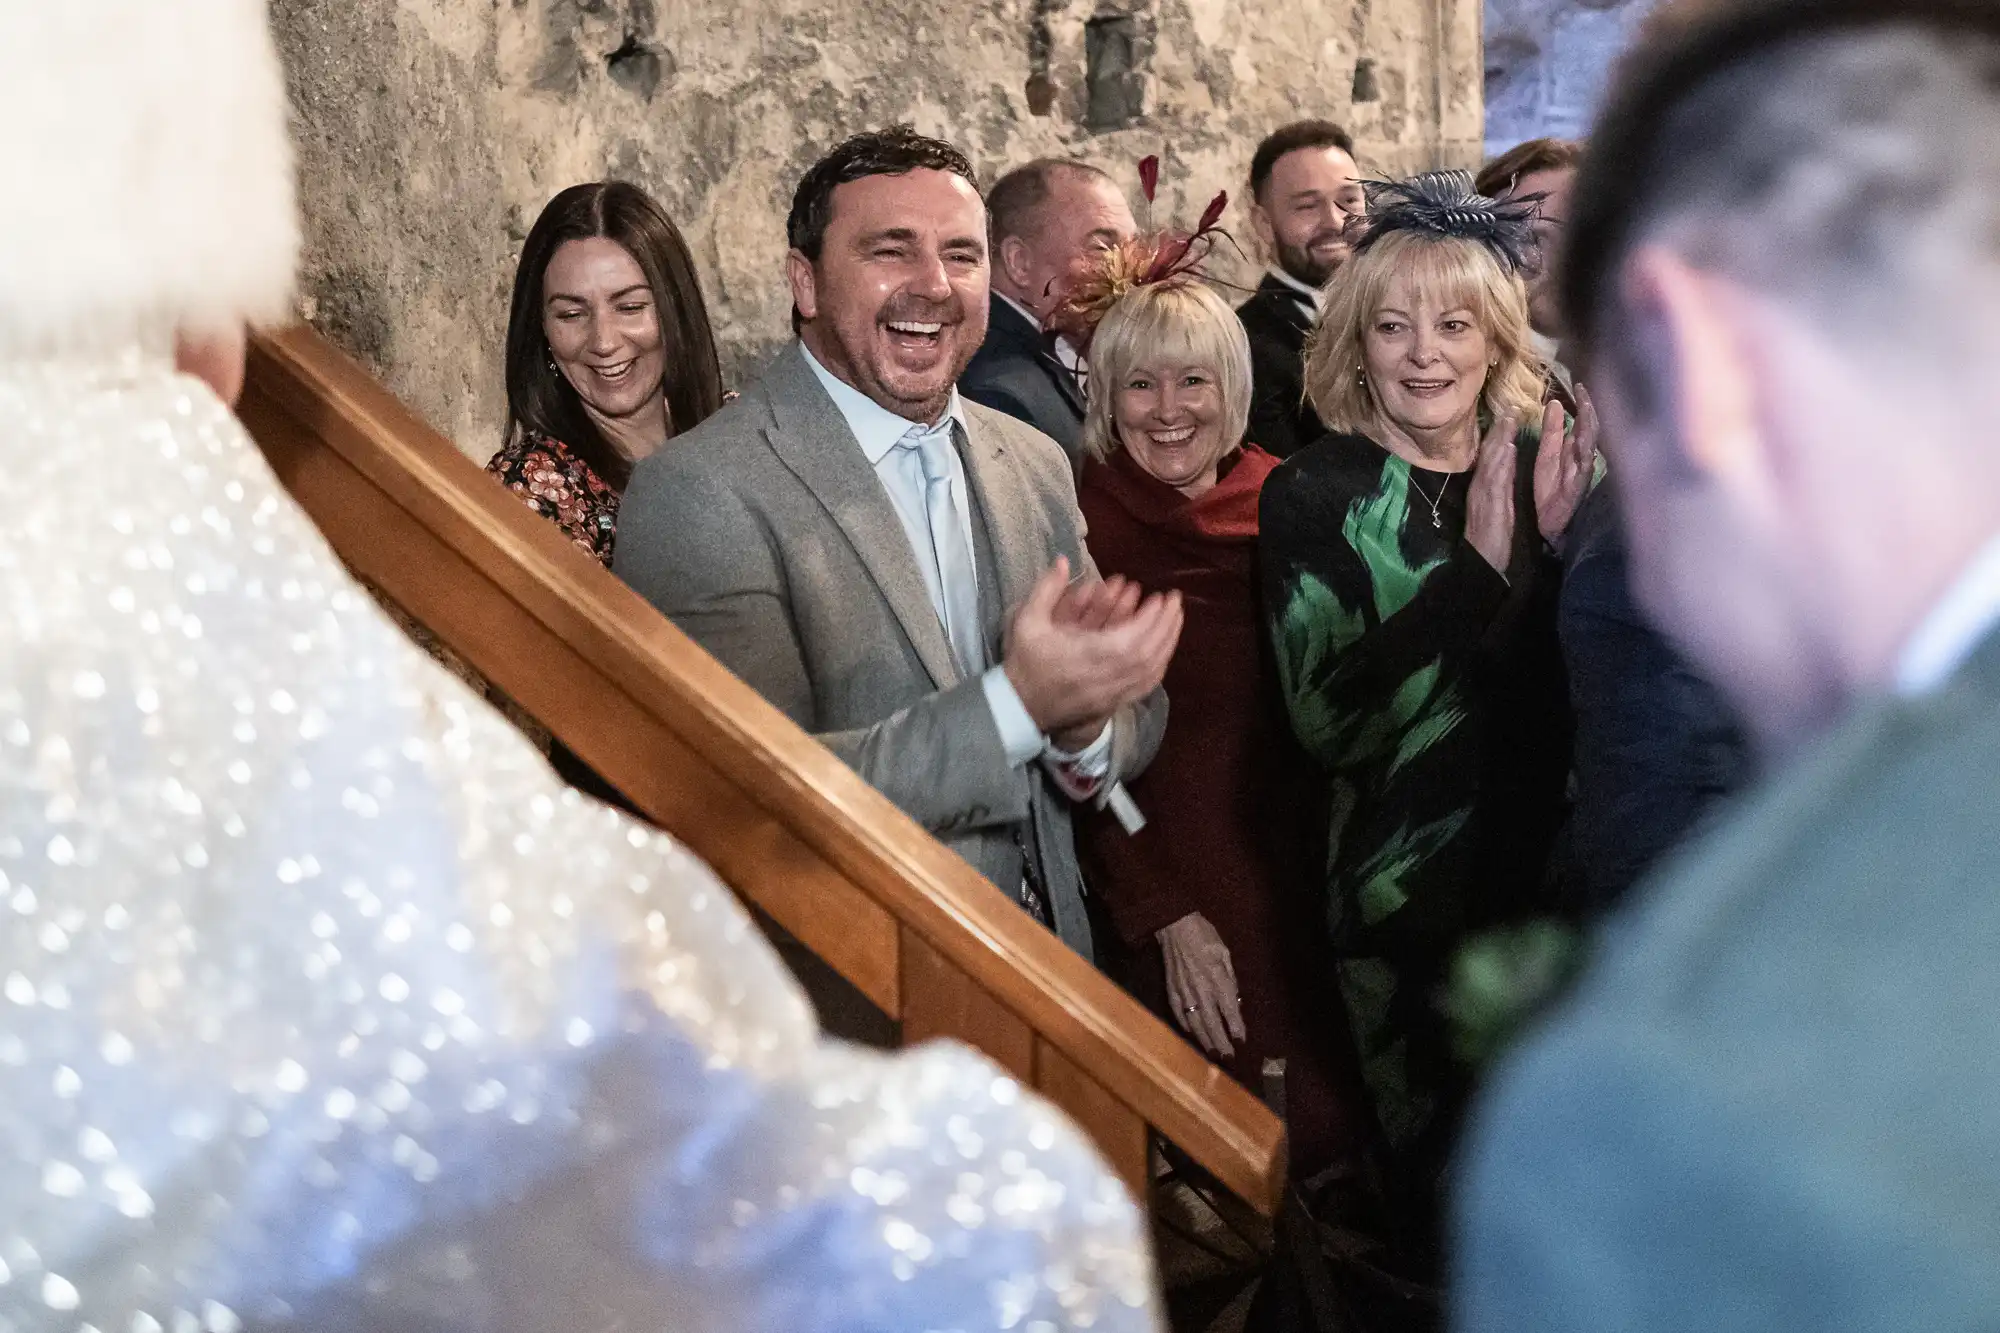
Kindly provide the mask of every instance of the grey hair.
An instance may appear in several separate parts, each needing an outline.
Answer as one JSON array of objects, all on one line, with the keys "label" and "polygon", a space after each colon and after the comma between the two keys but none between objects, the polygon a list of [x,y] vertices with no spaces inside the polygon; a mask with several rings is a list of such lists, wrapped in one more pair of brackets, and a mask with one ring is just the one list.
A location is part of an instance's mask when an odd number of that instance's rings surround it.
[{"label": "grey hair", "polygon": [[[1794,304],[1848,340],[1907,340],[1914,314],[1936,308],[1982,266],[2000,259],[2000,41],[1897,25],[1801,37],[1715,74],[1676,106],[1660,129],[1652,174],[1629,243],[1662,243],[1701,268],[1718,272]],[[1611,281],[1600,300],[1602,342],[1641,409],[1649,410],[1658,366],[1621,330],[1619,284]]]},{"label": "grey hair", "polygon": [[1026,237],[1040,226],[1042,211],[1052,195],[1056,178],[1066,173],[1088,180],[1117,184],[1107,172],[1087,161],[1071,158],[1042,158],[1012,169],[997,180],[987,193],[990,244],[997,250],[999,243],[1009,237]]}]

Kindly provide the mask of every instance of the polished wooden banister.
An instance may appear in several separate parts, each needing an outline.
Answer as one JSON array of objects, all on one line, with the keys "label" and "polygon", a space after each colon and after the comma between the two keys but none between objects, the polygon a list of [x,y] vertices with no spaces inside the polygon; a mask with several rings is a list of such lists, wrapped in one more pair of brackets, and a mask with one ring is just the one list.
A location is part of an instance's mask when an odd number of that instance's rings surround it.
[{"label": "polished wooden banister", "polygon": [[309,328],[255,337],[241,415],[278,474],[346,561],[512,697],[644,811],[901,1025],[905,1041],[950,1035],[973,1044],[1075,1117],[1136,1190],[1147,1178],[1147,1126],[1155,1127],[1261,1213],[1272,1213],[1283,1186],[1283,1129],[1271,1112],[1030,919],[958,856],[945,848],[414,415],[358,365]]}]

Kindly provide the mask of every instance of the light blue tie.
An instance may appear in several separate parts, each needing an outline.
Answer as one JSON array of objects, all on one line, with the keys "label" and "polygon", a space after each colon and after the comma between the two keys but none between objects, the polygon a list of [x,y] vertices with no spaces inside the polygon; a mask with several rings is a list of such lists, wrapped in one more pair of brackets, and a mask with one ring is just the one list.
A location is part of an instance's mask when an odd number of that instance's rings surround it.
[{"label": "light blue tie", "polygon": [[917,448],[925,482],[925,507],[943,599],[941,618],[961,670],[969,677],[983,671],[986,665],[974,558],[966,537],[966,527],[952,487],[953,423],[949,418],[937,428],[911,430],[900,443]]}]

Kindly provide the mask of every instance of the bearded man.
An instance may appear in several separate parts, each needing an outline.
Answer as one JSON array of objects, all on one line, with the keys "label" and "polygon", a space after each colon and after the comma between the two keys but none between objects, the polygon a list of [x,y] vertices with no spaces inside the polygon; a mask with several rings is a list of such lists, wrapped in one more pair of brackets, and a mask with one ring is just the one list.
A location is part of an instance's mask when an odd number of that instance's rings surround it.
[{"label": "bearded man", "polygon": [[1253,228],[1273,262],[1257,292],[1238,309],[1252,351],[1253,395],[1247,439],[1282,458],[1315,441],[1325,430],[1303,392],[1303,361],[1306,338],[1318,321],[1322,288],[1352,253],[1348,225],[1366,214],[1366,198],[1349,133],[1329,121],[1309,120],[1284,126],[1267,137],[1254,153],[1250,171]]}]

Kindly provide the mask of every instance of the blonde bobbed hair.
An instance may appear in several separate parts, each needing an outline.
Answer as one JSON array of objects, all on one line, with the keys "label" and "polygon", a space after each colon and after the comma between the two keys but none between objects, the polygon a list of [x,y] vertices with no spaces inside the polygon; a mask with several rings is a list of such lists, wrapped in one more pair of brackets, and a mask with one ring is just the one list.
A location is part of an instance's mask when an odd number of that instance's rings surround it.
[{"label": "blonde bobbed hair", "polygon": [[1486,245],[1470,240],[1398,230],[1385,235],[1351,258],[1328,283],[1321,321],[1310,336],[1305,355],[1305,394],[1326,426],[1336,432],[1365,433],[1377,417],[1377,405],[1360,369],[1366,365],[1364,333],[1383,305],[1389,285],[1399,275],[1408,276],[1419,297],[1446,309],[1467,308],[1486,336],[1499,361],[1488,374],[1481,403],[1490,417],[1511,410],[1525,426],[1538,422],[1549,367],[1533,349],[1525,285]]},{"label": "blonde bobbed hair", "polygon": [[1085,456],[1102,462],[1122,447],[1115,421],[1116,390],[1136,367],[1155,359],[1209,367],[1215,375],[1223,407],[1223,456],[1242,443],[1248,425],[1251,391],[1251,360],[1246,334],[1233,309],[1212,288],[1190,276],[1133,288],[1114,303],[1103,318],[1090,342],[1088,399],[1083,423],[1082,448]]}]

